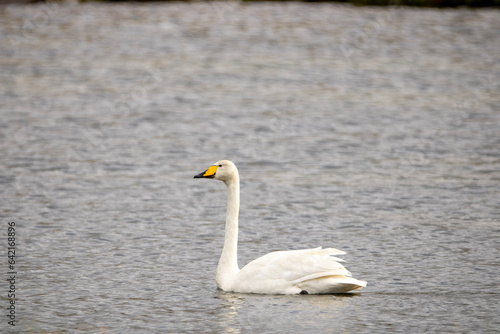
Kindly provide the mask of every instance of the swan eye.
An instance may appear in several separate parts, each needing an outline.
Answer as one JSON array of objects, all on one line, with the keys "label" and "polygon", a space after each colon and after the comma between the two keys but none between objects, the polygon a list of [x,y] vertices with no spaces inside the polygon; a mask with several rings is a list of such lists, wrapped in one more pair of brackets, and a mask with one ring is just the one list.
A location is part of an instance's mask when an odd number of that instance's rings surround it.
[{"label": "swan eye", "polygon": [[218,167],[222,167],[222,165],[218,165]]}]

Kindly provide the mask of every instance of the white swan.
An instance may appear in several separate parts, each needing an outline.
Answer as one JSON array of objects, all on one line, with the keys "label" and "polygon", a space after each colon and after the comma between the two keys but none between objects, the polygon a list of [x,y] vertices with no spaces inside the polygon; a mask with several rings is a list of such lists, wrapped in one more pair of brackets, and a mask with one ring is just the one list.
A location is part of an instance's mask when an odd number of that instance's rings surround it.
[{"label": "white swan", "polygon": [[230,292],[267,294],[326,294],[345,293],[352,290],[358,290],[366,286],[366,282],[352,278],[350,272],[341,264],[343,260],[332,256],[346,253],[332,248],[322,249],[321,247],[310,249],[272,252],[249,263],[240,270],[237,263],[238,218],[239,210],[239,173],[234,163],[228,160],[221,160],[203,172],[194,176],[194,178],[209,178],[223,181],[227,185],[228,194],[225,239],[223,248],[216,272],[216,283],[220,289]]}]

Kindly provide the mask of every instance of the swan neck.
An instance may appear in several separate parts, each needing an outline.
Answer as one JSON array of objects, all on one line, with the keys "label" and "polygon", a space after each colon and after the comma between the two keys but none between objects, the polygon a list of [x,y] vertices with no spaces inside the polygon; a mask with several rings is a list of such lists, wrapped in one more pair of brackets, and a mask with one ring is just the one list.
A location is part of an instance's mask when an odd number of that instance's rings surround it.
[{"label": "swan neck", "polygon": [[239,179],[238,176],[226,182],[228,198],[227,203],[227,210],[224,245],[217,269],[217,282],[220,288],[225,282],[229,281],[231,276],[236,274],[239,270],[237,260],[238,225],[238,220],[240,200],[239,187]]}]

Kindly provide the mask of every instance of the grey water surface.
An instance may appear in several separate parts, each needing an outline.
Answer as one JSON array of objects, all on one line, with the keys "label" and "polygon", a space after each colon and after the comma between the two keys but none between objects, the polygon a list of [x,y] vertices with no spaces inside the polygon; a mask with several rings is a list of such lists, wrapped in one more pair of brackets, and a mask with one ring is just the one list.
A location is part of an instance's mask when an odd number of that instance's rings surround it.
[{"label": "grey water surface", "polygon": [[[500,128],[500,11],[496,9],[426,9],[390,7],[357,7],[339,4],[207,2],[193,3],[120,3],[9,5],[0,6],[0,216],[1,240],[0,329],[22,333],[491,333],[500,331]],[[369,285],[358,294],[330,296],[273,296],[226,293],[215,289],[214,274],[223,241],[226,193],[223,183],[192,178],[219,159],[231,159],[238,165],[242,182],[239,257],[240,266],[270,251],[321,246],[345,250],[346,268]],[[16,223],[16,327],[7,324],[7,223]]]}]

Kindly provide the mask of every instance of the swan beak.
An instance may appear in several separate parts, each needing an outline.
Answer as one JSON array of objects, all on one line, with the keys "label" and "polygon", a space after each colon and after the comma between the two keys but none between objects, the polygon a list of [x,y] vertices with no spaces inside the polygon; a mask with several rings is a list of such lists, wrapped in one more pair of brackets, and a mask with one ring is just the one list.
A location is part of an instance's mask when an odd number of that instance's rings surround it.
[{"label": "swan beak", "polygon": [[217,169],[218,166],[215,165],[210,167],[207,170],[201,173],[194,176],[194,178],[214,178],[216,173]]}]

